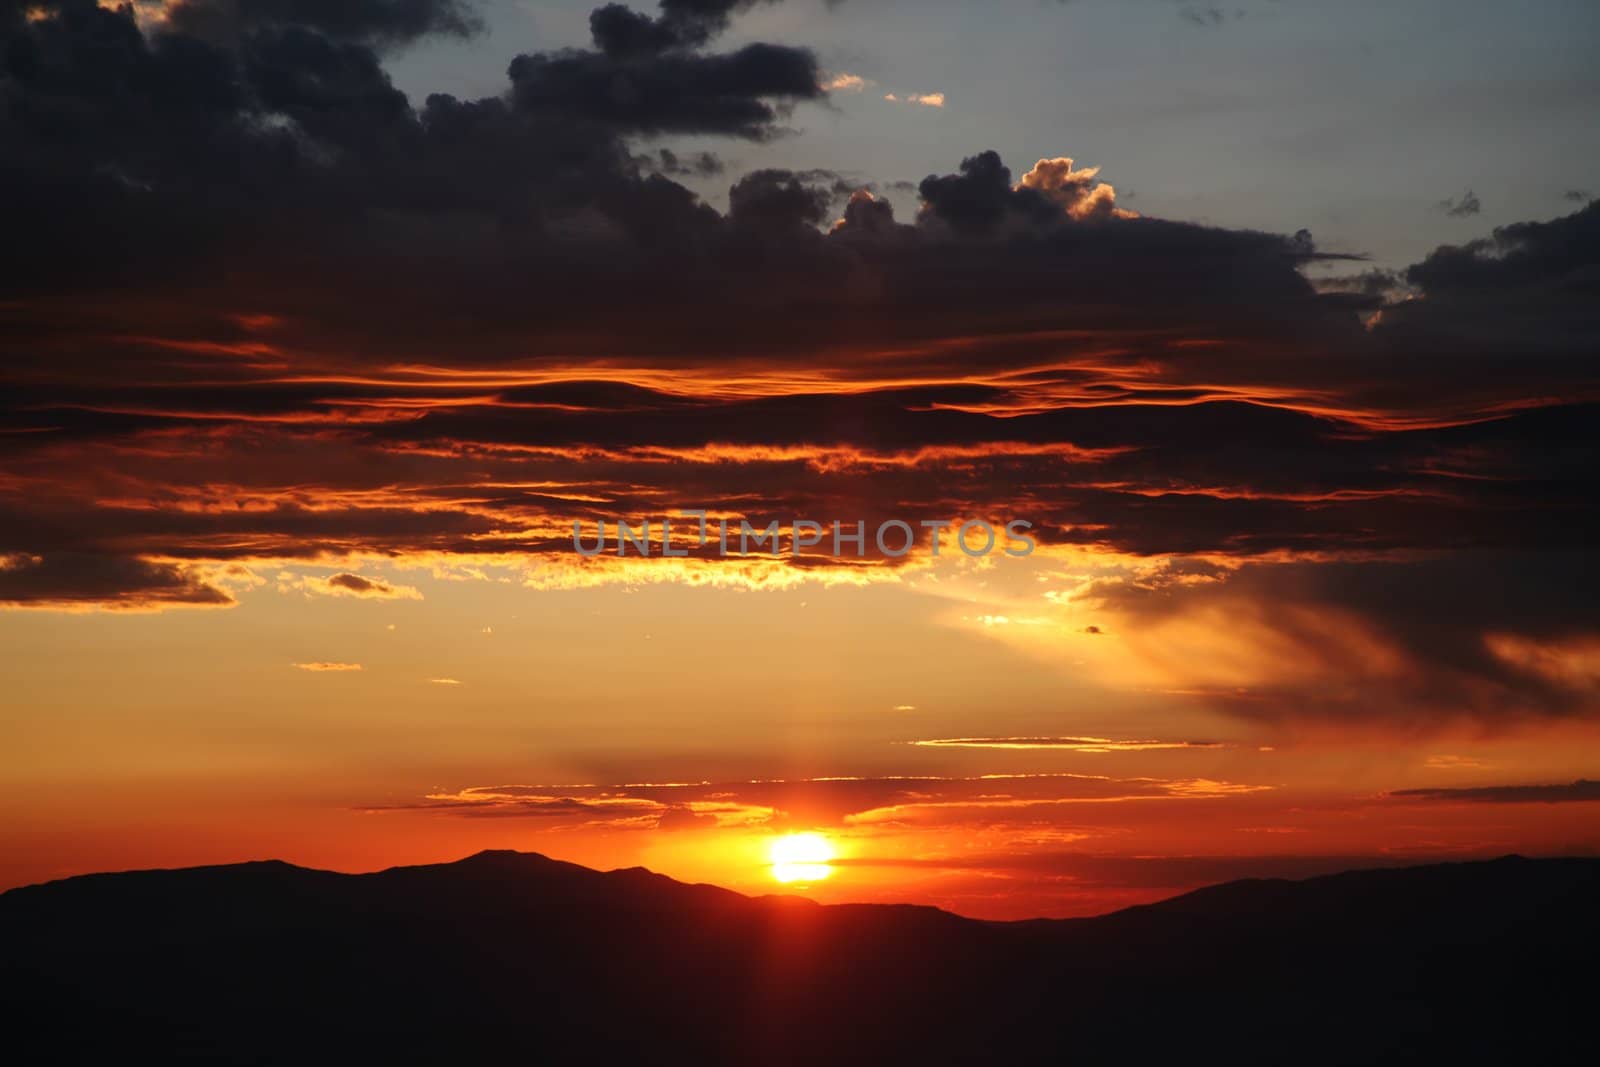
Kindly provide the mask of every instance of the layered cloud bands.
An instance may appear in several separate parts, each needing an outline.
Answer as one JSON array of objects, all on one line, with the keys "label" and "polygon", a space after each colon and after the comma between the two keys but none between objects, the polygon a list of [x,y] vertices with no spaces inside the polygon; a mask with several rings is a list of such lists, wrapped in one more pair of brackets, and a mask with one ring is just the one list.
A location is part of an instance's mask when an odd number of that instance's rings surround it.
[{"label": "layered cloud bands", "polygon": [[[231,603],[221,568],[253,561],[317,561],[348,568],[306,591],[367,598],[414,597],[416,590],[358,574],[361,558],[532,561],[603,579],[607,565],[571,554],[570,525],[699,508],[754,519],[1027,517],[1044,549],[1167,563],[1102,575],[1081,591],[1126,633],[1157,635],[1233,619],[1244,639],[1357,679],[1335,692],[1312,670],[1229,704],[1247,716],[1409,708],[1414,715],[1577,716],[1595,711],[1593,601],[1600,205],[1436,252],[1401,276],[1315,287],[1303,271],[1325,257],[1310,236],[1234,231],[1131,215],[1092,169],[1052,156],[1019,175],[988,151],[922,181],[915,218],[825,172],[755,171],[732,182],[727,213],[715,211],[649,161],[679,157],[639,141],[679,134],[767,141],[828,90],[814,54],[779,43],[718,50],[716,38],[745,3],[665,2],[653,16],[610,4],[593,12],[593,47],[518,55],[497,96],[408,100],[384,72],[384,50],[430,35],[473,32],[472,10],[443,0],[365,6],[188,0],[153,16],[62,0],[0,8],[0,212],[13,254],[0,267],[4,400],[0,412],[0,601],[17,606],[153,607]],[[905,566],[868,557],[781,563],[804,578]]]}]

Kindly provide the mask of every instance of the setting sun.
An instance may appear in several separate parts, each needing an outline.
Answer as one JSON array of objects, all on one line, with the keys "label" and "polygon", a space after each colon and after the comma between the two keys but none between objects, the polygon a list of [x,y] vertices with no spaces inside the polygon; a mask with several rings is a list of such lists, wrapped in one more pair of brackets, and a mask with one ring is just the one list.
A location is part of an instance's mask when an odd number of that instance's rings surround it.
[{"label": "setting sun", "polygon": [[823,880],[833,873],[829,863],[836,854],[830,841],[821,833],[807,832],[786,834],[774,840],[769,851],[772,875],[780,883],[807,883]]}]

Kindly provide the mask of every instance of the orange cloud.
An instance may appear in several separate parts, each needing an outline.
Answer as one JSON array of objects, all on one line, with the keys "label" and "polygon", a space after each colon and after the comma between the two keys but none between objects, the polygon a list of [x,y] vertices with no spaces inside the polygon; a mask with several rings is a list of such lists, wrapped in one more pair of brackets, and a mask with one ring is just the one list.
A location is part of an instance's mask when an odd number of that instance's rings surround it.
[{"label": "orange cloud", "polygon": [[1137,740],[1114,740],[1102,738],[1070,737],[968,737],[919,740],[910,743],[917,747],[936,747],[1021,750],[1057,750],[1087,753],[1101,753],[1174,749],[1213,749],[1229,747],[1220,742]]}]

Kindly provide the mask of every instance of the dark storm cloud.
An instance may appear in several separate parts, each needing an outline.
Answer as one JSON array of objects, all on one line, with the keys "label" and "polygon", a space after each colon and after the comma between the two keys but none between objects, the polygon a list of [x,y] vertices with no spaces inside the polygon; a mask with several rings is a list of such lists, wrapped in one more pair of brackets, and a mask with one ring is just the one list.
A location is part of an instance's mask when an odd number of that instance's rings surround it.
[{"label": "dark storm cloud", "polygon": [[1581,779],[1568,784],[1546,785],[1505,785],[1459,788],[1424,788],[1397,790],[1390,793],[1392,797],[1444,802],[1459,801],[1496,804],[1586,802],[1600,801],[1600,781]]},{"label": "dark storm cloud", "polygon": [[209,40],[229,41],[260,28],[303,27],[337,39],[385,45],[406,43],[431,34],[465,36],[481,31],[483,23],[470,4],[457,0],[179,0],[168,8],[165,21],[175,30]]}]

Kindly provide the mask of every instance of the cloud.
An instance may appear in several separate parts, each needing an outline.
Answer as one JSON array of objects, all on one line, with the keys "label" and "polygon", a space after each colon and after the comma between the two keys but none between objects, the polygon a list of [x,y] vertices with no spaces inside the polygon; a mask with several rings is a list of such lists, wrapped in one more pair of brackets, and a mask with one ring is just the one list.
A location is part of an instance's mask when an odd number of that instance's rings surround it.
[{"label": "cloud", "polygon": [[597,47],[608,56],[632,57],[699,48],[726,30],[734,13],[754,6],[764,0],[660,0],[661,14],[653,18],[634,11],[622,4],[610,3],[596,9],[590,15],[591,34]]},{"label": "cloud", "polygon": [[343,596],[367,599],[408,599],[419,600],[423,598],[421,592],[414,587],[397,584],[348,572],[340,572],[327,577],[307,576],[293,581],[290,586],[312,593],[331,596]]},{"label": "cloud", "polygon": [[[1195,0],[1161,0],[1172,8],[1182,20],[1193,26],[1207,28],[1220,26],[1228,22],[1246,18],[1251,10],[1242,6],[1239,0],[1227,8],[1216,4],[1195,2]],[[1084,0],[1056,0],[1060,5],[1081,4]]]},{"label": "cloud", "polygon": [[1462,218],[1478,215],[1481,210],[1481,202],[1474,192],[1470,189],[1457,198],[1440,200],[1437,205],[1438,209],[1451,217]]},{"label": "cloud", "polygon": [[450,678],[431,678],[427,680],[430,684],[446,686],[461,686],[463,683],[456,679]]},{"label": "cloud", "polygon": [[965,737],[919,740],[911,742],[914,746],[1019,750],[1058,750],[1092,753],[1181,749],[1213,749],[1229,747],[1219,742],[1140,740],[1116,740],[1101,738],[1073,737]]},{"label": "cloud", "polygon": [[233,41],[248,33],[303,28],[313,30],[335,39],[377,45],[400,45],[433,35],[466,37],[481,31],[484,24],[470,4],[457,0],[365,0],[359,3],[330,3],[317,0],[171,0],[162,11],[163,28],[210,41]]},{"label": "cloud", "polygon": [[706,178],[722,174],[727,167],[718,156],[709,151],[701,151],[682,156],[668,148],[659,148],[655,155],[638,157],[639,164],[642,168],[671,177],[683,176]]},{"label": "cloud", "polygon": [[1426,560],[1286,562],[1153,570],[1091,582],[1078,596],[1124,618],[1118,631],[1137,659],[1174,688],[1202,693],[1205,706],[1256,722],[1415,730],[1464,721],[1499,727],[1593,715],[1600,697],[1600,653],[1588,607],[1597,592],[1581,574],[1580,553],[1551,550],[1539,553],[1503,554],[1464,553]]},{"label": "cloud", "polygon": [[358,672],[363,670],[362,664],[326,661],[315,661],[313,662],[298,662],[291,664],[295,668],[306,671],[315,672]]},{"label": "cloud", "polygon": [[941,109],[945,106],[946,100],[945,94],[941,92],[925,93],[902,93],[890,92],[883,95],[886,101],[898,103],[908,103],[937,109]]},{"label": "cloud", "polygon": [[225,607],[234,604],[233,596],[197,576],[185,566],[133,557],[59,552],[43,555],[22,554],[0,555],[0,607],[91,608],[127,611],[152,610],[176,606]]},{"label": "cloud", "polygon": [[[631,133],[715,133],[762,141],[778,133],[777,124],[794,102],[821,97],[815,56],[802,49],[757,43],[726,54],[665,53],[644,58],[621,58],[609,53],[571,52],[520,55],[510,63],[511,101],[520,114],[541,119],[576,120]],[[620,81],[630,86],[626,94],[610,91]]]},{"label": "cloud", "polygon": [[847,73],[840,73],[830,76],[823,84],[823,89],[830,91],[861,92],[871,83],[859,75]]},{"label": "cloud", "polygon": [[[1115,190],[1111,185],[1098,181],[1099,167],[1076,169],[1072,158],[1040,159],[1018,184],[1018,188],[1034,190],[1053,202],[1074,219],[1104,218],[1117,214]],[[1131,217],[1131,213],[1121,212],[1122,217]]]},{"label": "cloud", "polygon": [[1473,769],[1483,767],[1487,765],[1484,761],[1474,758],[1447,754],[1429,756],[1424,762],[1424,766],[1433,769]]},{"label": "cloud", "polygon": [[[1037,833],[1040,821],[1070,808],[1086,813],[1097,804],[1113,809],[1132,802],[1203,802],[1247,797],[1269,791],[1269,786],[1202,779],[1114,778],[1096,775],[1048,773],[959,776],[839,777],[713,781],[491,785],[430,794],[411,803],[374,805],[361,810],[407,812],[474,818],[535,817],[586,826],[630,830],[655,828],[663,816],[672,828],[807,825],[835,825],[866,834],[897,827],[1020,827]],[[683,811],[703,817],[695,823],[684,818]]]},{"label": "cloud", "polygon": [[1010,171],[993,151],[963,159],[959,175],[929,176],[918,186],[923,202],[923,219],[931,223],[943,222],[964,233],[997,232],[1010,236],[1020,230],[1047,229],[1065,222],[1132,217],[1131,213],[1116,210],[1114,188],[1097,180],[1099,168],[1074,169],[1074,160],[1064,157],[1041,159],[1013,186]]},{"label": "cloud", "polygon": [[1600,801],[1600,781],[1580,779],[1568,784],[1546,785],[1501,785],[1463,788],[1423,788],[1396,790],[1387,795],[1393,797],[1432,801],[1506,804],[1517,803],[1554,803]]},{"label": "cloud", "polygon": [[594,828],[621,830],[659,829],[665,831],[759,825],[769,822],[776,813],[770,808],[740,802],[725,791],[708,789],[706,784],[669,783],[660,785],[636,784],[630,786],[564,785],[520,785],[473,786],[456,792],[432,794],[415,803],[382,805],[361,809],[372,812],[420,812],[472,818],[533,818]]},{"label": "cloud", "polygon": [[994,151],[973,151],[921,179],[909,218],[865,174],[761,167],[729,177],[726,212],[674,179],[713,176],[715,140],[777,138],[827,92],[814,54],[784,43],[717,44],[740,3],[667,3],[644,15],[602,7],[588,48],[527,52],[487,96],[410,98],[392,82],[386,50],[415,34],[457,33],[451,4],[362,5],[361,24],[289,3],[229,6],[228,32],[139,22],[127,11],[75,4],[72,15],[2,23],[0,224],[26,256],[1,259],[0,600],[48,607],[224,605],[250,591],[219,576],[228,564],[299,564],[352,578],[305,589],[349,596],[409,595],[361,568],[408,565],[552,588],[654,580],[745,588],[911,581],[917,568],[892,561],[573,560],[570,526],[698,506],[763,522],[797,517],[932,520],[1007,512],[1032,519],[1044,554],[1096,560],[1084,618],[1051,601],[979,608],[996,640],[1094,625],[1112,634],[1093,654],[1125,655],[1210,708],[1256,721],[1432,728],[1464,717],[1494,727],[1595,714],[1592,622],[1579,605],[1600,520],[1592,488],[1600,206],[1500,228],[1388,273],[1319,250],[1314,238],[1131,216],[1098,170],[1050,148],[1017,173]]}]

